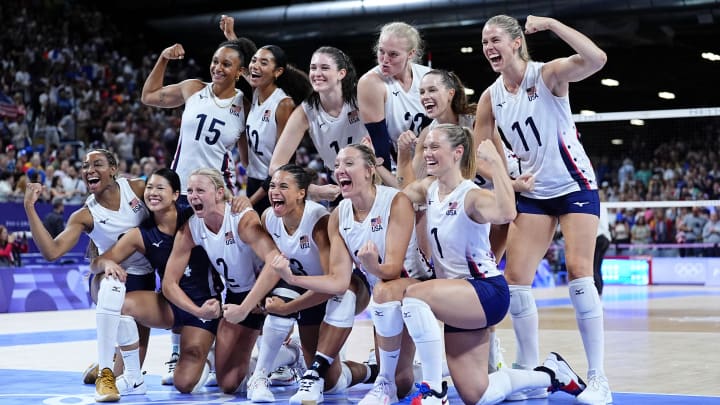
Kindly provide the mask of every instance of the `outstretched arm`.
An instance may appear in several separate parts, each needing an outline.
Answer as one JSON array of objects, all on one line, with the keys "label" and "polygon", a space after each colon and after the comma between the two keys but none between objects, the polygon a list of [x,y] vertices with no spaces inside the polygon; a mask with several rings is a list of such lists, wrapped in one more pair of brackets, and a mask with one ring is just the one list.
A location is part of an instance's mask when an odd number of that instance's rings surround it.
[{"label": "outstretched arm", "polygon": [[80,208],[71,215],[65,228],[60,234],[53,238],[47,230],[37,212],[34,205],[43,191],[43,186],[38,183],[27,183],[24,201],[24,205],[33,238],[36,245],[45,259],[49,261],[54,261],[66,253],[76,245],[83,231],[89,231],[92,229],[93,221],[89,210],[85,207]]},{"label": "outstretched arm", "polygon": [[525,33],[530,34],[542,31],[550,30],[570,46],[577,54],[564,58],[556,59],[546,64],[542,73],[545,82],[555,95],[562,96],[567,95],[567,83],[576,82],[586,78],[600,70],[605,64],[607,60],[607,54],[585,35],[553,18],[541,17],[529,15],[525,25]]},{"label": "outstretched arm", "polygon": [[143,85],[141,100],[144,104],[157,107],[168,108],[172,108],[180,106],[184,104],[186,99],[203,87],[203,83],[195,79],[191,79],[175,84],[163,86],[163,80],[168,61],[176,59],[183,59],[185,54],[183,47],[179,44],[175,44],[163,50],[151,72]]}]

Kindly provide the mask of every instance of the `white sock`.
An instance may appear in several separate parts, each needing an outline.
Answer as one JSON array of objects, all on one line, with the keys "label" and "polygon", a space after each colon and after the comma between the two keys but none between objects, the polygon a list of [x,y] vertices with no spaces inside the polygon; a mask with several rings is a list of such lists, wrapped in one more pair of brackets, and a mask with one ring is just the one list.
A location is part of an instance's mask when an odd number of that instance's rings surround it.
[{"label": "white sock", "polygon": [[139,347],[138,349],[126,350],[121,350],[121,352],[124,364],[124,374],[130,382],[134,382],[142,379],[142,375],[140,363],[139,352]]},{"label": "white sock", "polygon": [[262,374],[266,377],[274,370],[273,365],[286,337],[294,324],[294,318],[285,318],[272,315],[268,315],[264,323],[262,332],[263,342],[259,350],[257,362],[253,376]]},{"label": "white sock", "polygon": [[431,389],[440,392],[442,388],[442,362],[443,358],[442,333],[435,317],[430,307],[423,301],[419,299],[411,297],[407,297],[403,299],[402,310],[405,316],[404,321],[408,331],[415,344],[418,355],[422,363],[423,381],[427,383]]},{"label": "white sock", "polygon": [[510,285],[510,312],[517,345],[516,360],[515,362],[517,366],[525,369],[531,369],[537,366],[539,353],[538,322],[538,313],[534,298],[532,294],[530,286]]},{"label": "white sock", "polygon": [[400,349],[392,351],[386,351],[378,347],[379,361],[379,365],[378,376],[382,376],[388,381],[394,383],[395,381],[395,373],[397,369],[398,360],[399,360]]},{"label": "white sock", "polygon": [[575,309],[578,326],[583,342],[588,363],[588,375],[598,374],[599,375],[604,375],[604,321],[602,305],[597,291],[594,287],[594,282],[593,277],[582,277],[569,282],[568,286],[571,300]]}]

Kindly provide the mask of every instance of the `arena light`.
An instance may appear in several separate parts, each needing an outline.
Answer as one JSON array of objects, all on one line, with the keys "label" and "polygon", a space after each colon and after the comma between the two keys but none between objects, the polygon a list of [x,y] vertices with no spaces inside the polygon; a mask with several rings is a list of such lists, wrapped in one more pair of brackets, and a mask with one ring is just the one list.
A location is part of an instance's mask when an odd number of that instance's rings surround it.
[{"label": "arena light", "polygon": [[663,91],[662,91],[658,93],[658,97],[663,99],[670,100],[675,99],[675,94],[671,92]]},{"label": "arena light", "polygon": [[611,142],[612,145],[623,145],[624,141],[623,140],[619,138],[614,138],[616,139],[612,139]]},{"label": "arena light", "polygon": [[473,48],[468,46],[469,47],[463,47],[460,49],[461,53],[471,53],[473,52]]},{"label": "arena light", "polygon": [[596,114],[596,112],[592,110],[581,110],[580,113],[580,115],[585,116],[591,116]]},{"label": "arena light", "polygon": [[644,120],[640,119],[631,119],[630,122],[631,125],[638,126],[644,126]]},{"label": "arena light", "polygon": [[474,89],[470,88],[465,88],[465,93],[467,96],[471,96],[475,94],[475,93]]},{"label": "arena light", "polygon": [[601,80],[601,84],[610,87],[615,87],[619,86],[619,81],[618,81],[614,79],[606,78]]},{"label": "arena light", "polygon": [[713,62],[720,61],[720,55],[710,52],[703,52],[701,55],[702,58]]}]

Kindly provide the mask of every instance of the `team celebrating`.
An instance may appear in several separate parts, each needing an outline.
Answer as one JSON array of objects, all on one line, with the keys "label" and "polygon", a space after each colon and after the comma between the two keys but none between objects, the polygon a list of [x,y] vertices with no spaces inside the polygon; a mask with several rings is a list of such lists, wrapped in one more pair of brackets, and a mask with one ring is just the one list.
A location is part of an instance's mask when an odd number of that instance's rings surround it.
[{"label": "team celebrating", "polygon": [[[52,261],[72,249],[84,231],[92,241],[92,289],[97,321],[97,367],[85,374],[96,386],[95,401],[107,403],[148,392],[142,371],[150,327],[173,330],[173,370],[166,381],[184,394],[215,383],[223,393],[245,395],[253,404],[276,401],[270,386],[298,384],[290,404],[322,403],[325,394],[344,395],[353,384],[371,384],[360,405],[390,404],[404,399],[417,405],[448,404],[448,376],[462,403],[482,405],[544,397],[561,390],[583,404],[612,404],[612,396],[604,370],[603,308],[593,282],[593,257],[600,206],[594,171],[578,137],[569,104],[569,85],[601,70],[607,55],[585,35],[552,18],[528,16],[524,26],[511,16],[490,17],[482,29],[482,50],[497,78],[471,106],[461,81],[453,72],[421,66],[422,40],[416,28],[398,21],[381,28],[375,47],[377,65],[359,77],[348,54],[326,45],[313,52],[307,74],[291,66],[283,49],[275,45],[256,46],[250,39],[235,36],[232,17],[223,16],[218,26],[227,39],[216,48],[210,63],[210,83],[195,79],[164,85],[166,66],[186,53],[179,43],[164,49],[142,87],[142,103],[159,108],[184,107],[178,145],[170,168],[159,169],[145,180],[119,178],[115,154],[99,148],[86,154],[81,172],[90,194],[83,207],[72,214],[64,231],[54,238],[45,229],[34,206],[42,191],[41,184],[28,184],[24,204],[35,243],[45,258]],[[565,238],[570,297],[587,358],[588,377],[583,379],[555,352],[539,360],[538,312],[531,290],[532,278],[559,224]],[[341,353],[358,314],[367,310],[373,322],[376,362],[354,362]],[[530,60],[525,35],[548,30],[571,47],[575,54],[543,63]],[[330,175],[329,184],[316,185],[309,170],[294,163],[293,154],[307,133]],[[518,350],[511,366],[501,361],[494,327],[510,312]],[[248,176],[246,197],[238,195],[234,149]],[[253,94],[238,90],[239,80],[247,80]],[[504,272],[497,268],[501,257],[507,258]],[[156,271],[162,286],[156,289]]]}]

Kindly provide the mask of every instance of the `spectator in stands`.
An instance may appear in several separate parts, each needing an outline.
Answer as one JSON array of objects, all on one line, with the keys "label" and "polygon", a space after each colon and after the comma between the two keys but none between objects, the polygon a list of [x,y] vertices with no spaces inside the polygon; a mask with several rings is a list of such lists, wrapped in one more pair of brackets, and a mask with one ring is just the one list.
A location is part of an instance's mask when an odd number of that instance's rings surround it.
[{"label": "spectator in stands", "polygon": [[12,248],[13,250],[14,235],[9,234],[7,229],[4,225],[0,225],[0,267],[7,267],[12,266],[14,262],[13,257]]},{"label": "spectator in stands", "polygon": [[0,171],[0,203],[4,202],[15,201],[16,197],[20,195],[14,192],[15,185],[14,176],[12,172],[6,171]]},{"label": "spectator in stands", "polygon": [[13,122],[8,125],[12,138],[12,144],[19,150],[24,148],[32,144],[32,142],[30,138],[29,127],[24,115],[22,114],[18,114]]},{"label": "spectator in stands", "polygon": [[720,256],[720,221],[717,208],[711,209],[708,221],[705,223],[702,234],[703,242],[713,244],[713,246],[707,249],[708,254],[705,256],[716,257]]},{"label": "spectator in stands", "polygon": [[618,171],[618,180],[620,185],[620,189],[623,190],[626,183],[630,181],[634,180],[635,172],[633,161],[629,158],[625,158],[622,165]]},{"label": "spectator in stands", "polygon": [[[50,179],[51,182],[48,188],[50,193],[50,198],[52,202],[57,198],[64,199],[68,196],[64,188],[62,178],[56,175]],[[47,183],[46,186],[47,188]]]},{"label": "spectator in stands", "polygon": [[53,238],[54,238],[62,232],[65,227],[64,212],[64,199],[61,197],[55,197],[52,201],[53,210],[45,216],[43,220],[43,224]]},{"label": "spectator in stands", "polygon": [[66,194],[65,198],[66,198],[65,204],[70,205],[81,205],[84,203],[87,193],[87,187],[85,182],[80,178],[75,165],[70,164],[67,168],[66,176],[64,177],[62,182],[64,190]]},{"label": "spectator in stands", "polygon": [[[698,206],[693,206],[691,212],[678,217],[678,230],[682,232],[682,237],[677,243],[698,243],[702,242],[702,234],[707,218],[702,215],[702,208]],[[695,256],[700,252],[696,249],[690,248],[692,249],[680,249],[680,256],[684,257],[689,254],[691,256]]]},{"label": "spectator in stands", "polygon": [[[650,244],[652,239],[651,238],[651,230],[647,222],[643,213],[640,213],[636,218],[635,222],[631,229],[631,244]],[[635,248],[634,246],[633,251],[637,254],[642,254],[646,252],[648,248]]]},{"label": "spectator in stands", "polygon": [[[630,226],[627,220],[623,217],[619,216],[612,228],[613,243],[617,245],[622,244],[626,244],[630,243]],[[616,246],[616,252],[619,256],[624,249],[619,246]]]}]

